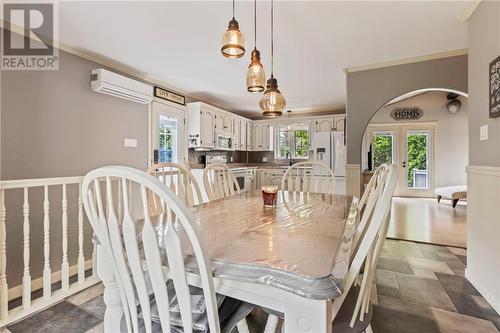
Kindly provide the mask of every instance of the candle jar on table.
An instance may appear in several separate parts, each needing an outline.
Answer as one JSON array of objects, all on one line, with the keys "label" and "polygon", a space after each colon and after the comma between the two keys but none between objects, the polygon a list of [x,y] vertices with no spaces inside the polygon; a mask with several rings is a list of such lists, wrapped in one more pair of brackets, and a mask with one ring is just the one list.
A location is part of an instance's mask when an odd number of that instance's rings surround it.
[{"label": "candle jar on table", "polygon": [[268,186],[262,186],[262,195],[264,207],[276,207],[276,201],[278,189],[278,188],[279,187],[270,185]]}]

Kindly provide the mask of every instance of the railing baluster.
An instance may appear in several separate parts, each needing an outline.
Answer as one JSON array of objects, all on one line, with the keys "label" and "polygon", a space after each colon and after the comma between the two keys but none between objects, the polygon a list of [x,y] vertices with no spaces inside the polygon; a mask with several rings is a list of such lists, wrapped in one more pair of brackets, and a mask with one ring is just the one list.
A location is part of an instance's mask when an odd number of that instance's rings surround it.
[{"label": "railing baluster", "polygon": [[82,200],[81,193],[82,187],[82,183],[79,183],[78,206],[78,245],[79,249],[78,254],[78,283],[83,283],[85,278],[85,262],[83,248],[84,239],[83,234],[83,217]]},{"label": "railing baluster", "polygon": [[44,187],[44,200],[43,204],[44,220],[44,258],[43,281],[43,297],[48,300],[51,296],[51,278],[50,255],[50,214],[49,216],[50,206],[48,194],[48,187],[46,184]]},{"label": "railing baluster", "polygon": [[67,197],[66,184],[63,184],[62,187],[63,192],[62,193],[62,248],[63,254],[61,268],[61,281],[63,290],[67,290],[69,287],[69,266],[67,253],[68,243],[68,234],[67,227],[68,223],[67,206]]},{"label": "railing baluster", "polygon": [[8,314],[8,288],[6,276],[6,227],[5,223],[6,219],[6,210],[4,202],[4,197],[5,193],[3,189],[0,189],[0,320],[6,319]]},{"label": "railing baluster", "polygon": [[23,308],[29,308],[31,305],[31,281],[29,261],[30,261],[30,236],[29,213],[29,206],[28,191],[28,187],[24,187],[23,215],[23,260],[24,264],[23,275],[23,287],[22,300]]}]

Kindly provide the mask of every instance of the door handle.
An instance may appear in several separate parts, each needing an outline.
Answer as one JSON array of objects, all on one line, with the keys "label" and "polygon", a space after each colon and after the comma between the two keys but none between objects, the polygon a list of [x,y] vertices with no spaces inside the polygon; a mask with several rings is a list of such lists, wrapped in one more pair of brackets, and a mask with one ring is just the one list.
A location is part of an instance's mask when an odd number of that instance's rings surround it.
[{"label": "door handle", "polygon": [[402,163],[402,167],[405,168],[406,168],[406,161],[403,161]]}]

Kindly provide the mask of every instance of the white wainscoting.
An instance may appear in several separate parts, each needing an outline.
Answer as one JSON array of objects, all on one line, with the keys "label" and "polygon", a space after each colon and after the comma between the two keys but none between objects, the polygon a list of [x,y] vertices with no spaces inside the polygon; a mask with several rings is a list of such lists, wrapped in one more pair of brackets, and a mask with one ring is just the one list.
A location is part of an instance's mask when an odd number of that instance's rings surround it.
[{"label": "white wainscoting", "polygon": [[497,312],[500,312],[500,286],[499,282],[500,274],[500,167],[471,166],[467,167],[468,179],[467,222],[467,262],[466,277],[478,290]]},{"label": "white wainscoting", "polygon": [[360,197],[361,189],[361,168],[360,164],[347,164],[346,167],[346,193],[350,195],[354,195],[358,197],[359,198]]}]

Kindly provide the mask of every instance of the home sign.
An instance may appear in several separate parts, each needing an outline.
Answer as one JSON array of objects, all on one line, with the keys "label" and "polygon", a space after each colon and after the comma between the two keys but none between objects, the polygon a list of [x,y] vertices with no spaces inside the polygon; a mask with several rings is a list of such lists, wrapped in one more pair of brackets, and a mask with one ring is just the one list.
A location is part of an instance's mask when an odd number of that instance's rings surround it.
[{"label": "home sign", "polygon": [[418,107],[400,107],[393,109],[391,112],[391,116],[394,120],[399,121],[412,120],[416,120],[420,119],[423,115],[423,110]]},{"label": "home sign", "polygon": [[155,86],[154,89],[154,96],[168,101],[183,105],[185,105],[185,97],[162,88]]}]

